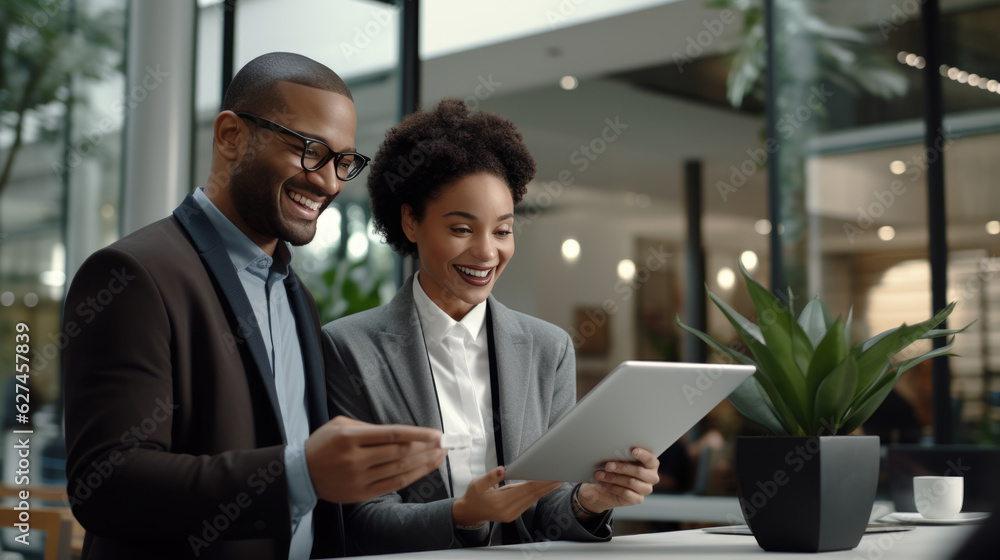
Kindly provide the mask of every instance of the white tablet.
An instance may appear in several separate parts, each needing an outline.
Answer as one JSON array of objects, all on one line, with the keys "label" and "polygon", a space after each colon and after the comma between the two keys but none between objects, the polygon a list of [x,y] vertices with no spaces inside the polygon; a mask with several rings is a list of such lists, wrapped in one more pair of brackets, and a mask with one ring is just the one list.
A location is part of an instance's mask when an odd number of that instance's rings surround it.
[{"label": "white tablet", "polygon": [[541,480],[571,482],[593,482],[593,473],[609,460],[632,460],[630,449],[636,446],[648,449],[657,457],[756,371],[753,366],[642,361],[625,361],[617,367],[553,426],[506,467],[506,480]]}]

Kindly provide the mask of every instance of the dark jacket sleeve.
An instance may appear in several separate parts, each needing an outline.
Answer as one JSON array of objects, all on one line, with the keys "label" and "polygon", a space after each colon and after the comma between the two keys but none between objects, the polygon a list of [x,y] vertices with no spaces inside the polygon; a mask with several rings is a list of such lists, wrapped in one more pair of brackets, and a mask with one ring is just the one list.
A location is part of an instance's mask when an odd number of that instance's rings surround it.
[{"label": "dark jacket sleeve", "polygon": [[180,356],[173,337],[191,335],[178,332],[163,295],[172,279],[151,274],[134,255],[116,248],[105,248],[86,261],[76,275],[66,297],[65,331],[75,333],[63,351],[68,490],[73,513],[87,530],[101,536],[123,539],[187,539],[197,547],[197,540],[252,538],[290,538],[290,517],[282,445],[255,448],[251,445],[215,454],[188,454],[175,451],[176,441],[195,442],[200,438],[197,428],[180,435],[173,427],[189,418],[194,405],[178,380],[174,364],[185,363],[198,370],[198,356]]}]

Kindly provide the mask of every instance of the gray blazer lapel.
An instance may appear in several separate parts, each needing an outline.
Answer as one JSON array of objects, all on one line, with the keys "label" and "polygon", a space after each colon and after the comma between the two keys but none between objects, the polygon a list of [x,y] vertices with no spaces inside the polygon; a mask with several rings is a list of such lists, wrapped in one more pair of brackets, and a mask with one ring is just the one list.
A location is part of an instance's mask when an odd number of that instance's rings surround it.
[{"label": "gray blazer lapel", "polygon": [[405,401],[415,425],[443,429],[428,356],[426,350],[420,323],[412,293],[412,285],[413,278],[411,275],[387,306],[387,323],[384,330],[378,334],[392,377],[402,393],[406,397]]},{"label": "gray blazer lapel", "polygon": [[219,235],[193,196],[189,194],[173,214],[191,238],[210,274],[216,281],[224,297],[221,303],[231,311],[230,324],[237,342],[245,341],[257,371],[257,375],[266,390],[274,418],[284,442],[286,436],[269,360],[266,354],[264,341],[253,310],[231,261]]},{"label": "gray blazer lapel", "polygon": [[491,295],[488,300],[491,313],[494,332],[494,342],[497,361],[499,385],[500,411],[502,422],[502,436],[505,458],[505,462],[510,462],[518,451],[523,447],[522,436],[527,397],[526,388],[530,386],[529,379],[534,373],[532,366],[532,345],[530,337],[526,336],[514,314]]}]

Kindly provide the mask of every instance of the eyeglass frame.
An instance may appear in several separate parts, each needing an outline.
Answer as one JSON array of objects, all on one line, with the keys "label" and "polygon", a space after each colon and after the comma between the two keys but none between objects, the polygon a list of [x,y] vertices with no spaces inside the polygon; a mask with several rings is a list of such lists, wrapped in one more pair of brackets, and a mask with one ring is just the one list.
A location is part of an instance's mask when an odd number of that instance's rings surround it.
[{"label": "eyeglass frame", "polygon": [[[320,140],[308,137],[302,134],[287,128],[273,121],[249,112],[240,111],[234,113],[239,117],[247,120],[263,128],[293,137],[303,142],[300,157],[300,164],[303,170],[311,172],[319,170],[332,160],[334,161],[336,176],[345,182],[356,178],[370,162],[371,158],[357,152],[337,152],[324,142]],[[307,166],[305,161],[306,153],[311,143],[319,144],[328,150],[328,155],[313,167]],[[346,178],[339,175],[339,163],[345,156],[353,156],[360,159],[362,163],[353,174]]]}]

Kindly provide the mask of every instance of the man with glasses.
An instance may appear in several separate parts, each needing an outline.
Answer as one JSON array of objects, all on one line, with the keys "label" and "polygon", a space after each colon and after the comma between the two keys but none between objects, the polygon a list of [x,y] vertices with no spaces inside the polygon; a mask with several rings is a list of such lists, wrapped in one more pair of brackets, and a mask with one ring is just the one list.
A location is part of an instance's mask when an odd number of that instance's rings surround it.
[{"label": "man with glasses", "polygon": [[354,150],[356,116],[350,91],[336,73],[309,58],[287,53],[272,53],[253,60],[234,77],[215,122],[211,172],[207,184],[186,198],[170,217],[139,230],[91,256],[77,274],[66,297],[65,321],[78,326],[63,355],[68,487],[73,512],[87,530],[83,558],[303,558],[342,554],[343,538],[337,503],[355,502],[402,488],[437,468],[444,456],[438,431],[406,426],[375,426],[339,417],[329,421],[319,338],[319,321],[314,301],[291,268],[292,246],[308,243],[315,235],[317,217],[370,160]]}]

